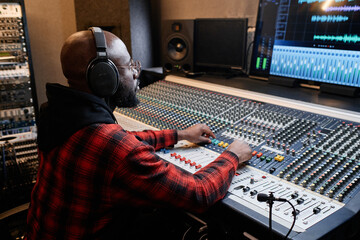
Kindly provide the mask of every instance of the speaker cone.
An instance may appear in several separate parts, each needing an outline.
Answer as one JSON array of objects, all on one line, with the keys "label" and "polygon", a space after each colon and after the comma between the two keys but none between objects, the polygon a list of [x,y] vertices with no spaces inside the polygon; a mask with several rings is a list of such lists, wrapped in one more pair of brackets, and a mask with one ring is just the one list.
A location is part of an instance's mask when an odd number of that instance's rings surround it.
[{"label": "speaker cone", "polygon": [[186,43],[183,39],[179,38],[174,38],[170,40],[168,44],[168,55],[172,60],[179,61],[185,58],[188,52],[188,48]]}]

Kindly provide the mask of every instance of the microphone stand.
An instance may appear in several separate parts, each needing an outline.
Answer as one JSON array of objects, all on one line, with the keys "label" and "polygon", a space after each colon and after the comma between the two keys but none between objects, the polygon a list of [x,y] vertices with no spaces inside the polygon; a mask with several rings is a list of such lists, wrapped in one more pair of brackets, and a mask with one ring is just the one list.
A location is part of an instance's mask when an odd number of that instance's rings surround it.
[{"label": "microphone stand", "polygon": [[286,199],[280,198],[275,198],[273,194],[275,192],[270,192],[270,194],[268,195],[260,193],[258,194],[257,199],[257,200],[261,202],[265,202],[269,204],[270,209],[269,210],[269,224],[270,238],[271,240],[273,239],[272,224],[272,209],[274,202],[274,201],[287,202],[290,204],[293,209],[293,213],[294,219],[290,229],[285,237],[286,240],[294,226],[296,219],[296,210],[292,203]]},{"label": "microphone stand", "polygon": [[269,200],[268,198],[267,202],[269,205],[269,226],[270,238],[271,240],[273,239],[272,226],[272,209],[274,202],[274,197],[273,192],[270,192],[269,196]]}]

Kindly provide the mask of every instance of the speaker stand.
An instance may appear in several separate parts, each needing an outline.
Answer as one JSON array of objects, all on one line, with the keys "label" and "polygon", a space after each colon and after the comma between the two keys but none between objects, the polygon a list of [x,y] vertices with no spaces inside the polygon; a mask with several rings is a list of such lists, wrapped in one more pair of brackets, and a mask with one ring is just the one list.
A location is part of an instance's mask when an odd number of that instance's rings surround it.
[{"label": "speaker stand", "polygon": [[186,75],[185,76],[189,78],[194,78],[202,76],[206,74],[205,72],[188,72],[184,74]]},{"label": "speaker stand", "polygon": [[270,76],[268,80],[268,83],[278,85],[290,87],[298,87],[299,85],[299,80],[290,78],[275,76]]},{"label": "speaker stand", "polygon": [[353,97],[358,97],[360,89],[358,88],[346,86],[337,85],[327,84],[326,83],[320,85],[320,91],[322,92],[334,94],[346,96]]}]

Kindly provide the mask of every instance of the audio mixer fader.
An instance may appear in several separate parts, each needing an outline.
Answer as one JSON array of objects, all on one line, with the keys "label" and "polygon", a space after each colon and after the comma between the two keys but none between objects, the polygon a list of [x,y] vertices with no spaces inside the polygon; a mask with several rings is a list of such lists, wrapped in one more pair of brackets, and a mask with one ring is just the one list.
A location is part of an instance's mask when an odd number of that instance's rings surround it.
[{"label": "audio mixer fader", "polygon": [[[253,157],[247,164],[239,168],[233,180],[227,197],[222,201],[235,209],[244,207],[263,216],[268,216],[268,204],[255,200],[258,193],[274,192],[274,196],[289,199],[295,206],[297,219],[292,237],[300,233],[311,232],[322,220],[327,219],[348,206],[359,205],[360,191],[360,123],[356,121],[360,119],[359,113],[345,111],[308,104],[261,94],[203,83],[172,76],[168,76],[166,81],[159,81],[144,88],[137,94],[140,101],[139,107],[118,109],[116,115],[120,123],[125,129],[134,130],[141,128],[165,129],[169,128],[184,129],[196,123],[206,123],[217,136],[211,143],[201,147],[187,142],[180,142],[173,148],[163,149],[157,153],[162,158],[185,170],[194,173],[212,161],[223,152],[234,139],[242,139],[249,143],[253,150]],[[287,203],[275,203],[273,212],[274,221],[282,226],[277,230],[284,235],[293,221],[292,208]],[[356,215],[360,211],[351,209]],[[293,107],[288,108],[290,101]]]}]

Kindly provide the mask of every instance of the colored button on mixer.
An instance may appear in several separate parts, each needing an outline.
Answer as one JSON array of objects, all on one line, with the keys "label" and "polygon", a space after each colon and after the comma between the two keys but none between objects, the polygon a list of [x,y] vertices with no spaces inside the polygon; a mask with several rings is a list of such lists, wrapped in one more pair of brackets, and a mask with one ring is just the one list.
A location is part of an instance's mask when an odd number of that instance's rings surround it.
[{"label": "colored button on mixer", "polygon": [[259,158],[264,154],[260,152],[259,154],[258,152],[257,156],[256,154],[257,158]]},{"label": "colored button on mixer", "polygon": [[253,151],[252,154],[252,156],[255,156],[257,153],[257,151]]},{"label": "colored button on mixer", "polygon": [[218,142],[218,146],[221,146],[219,147],[223,146],[224,142],[222,140],[219,144]]},{"label": "colored button on mixer", "polygon": [[284,160],[284,156],[278,155],[274,158],[274,159],[279,162],[282,162]]},{"label": "colored button on mixer", "polygon": [[229,144],[228,143],[224,143],[223,148],[226,148]]}]

